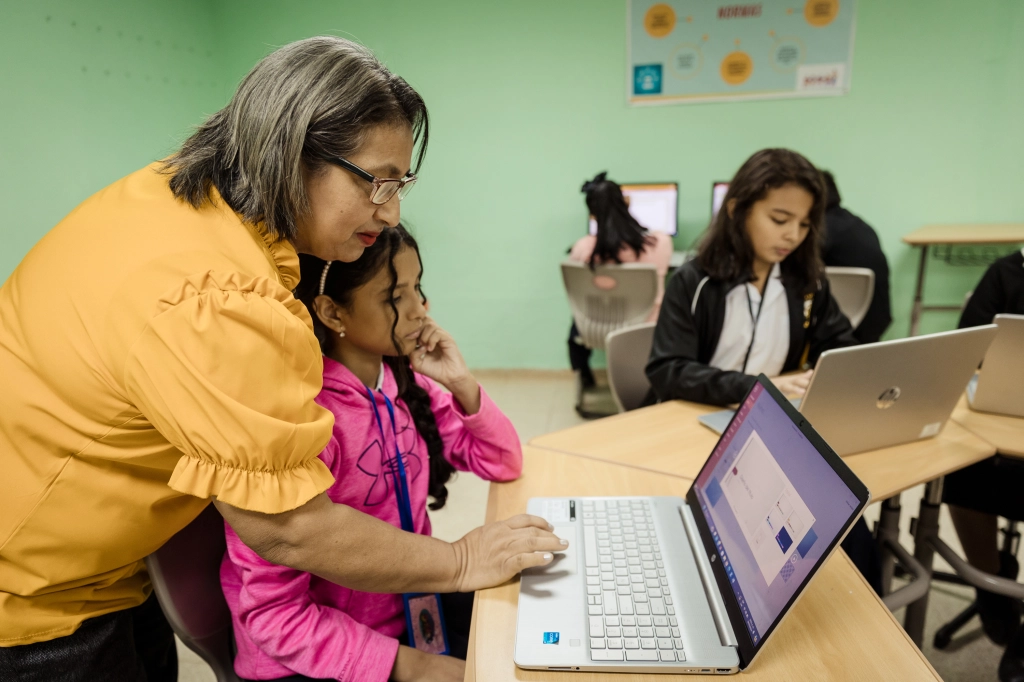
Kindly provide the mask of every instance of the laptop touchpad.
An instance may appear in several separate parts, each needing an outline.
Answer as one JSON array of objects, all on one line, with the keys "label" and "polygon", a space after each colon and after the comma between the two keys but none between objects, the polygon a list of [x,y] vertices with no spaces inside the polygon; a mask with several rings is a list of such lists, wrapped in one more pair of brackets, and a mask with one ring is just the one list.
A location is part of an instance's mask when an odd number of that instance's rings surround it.
[{"label": "laptop touchpad", "polygon": [[577,547],[579,543],[576,524],[570,523],[568,524],[554,524],[554,534],[560,538],[568,540],[570,544],[564,551],[554,553],[554,560],[546,566],[528,570],[524,572],[529,575],[570,575],[578,573]]}]

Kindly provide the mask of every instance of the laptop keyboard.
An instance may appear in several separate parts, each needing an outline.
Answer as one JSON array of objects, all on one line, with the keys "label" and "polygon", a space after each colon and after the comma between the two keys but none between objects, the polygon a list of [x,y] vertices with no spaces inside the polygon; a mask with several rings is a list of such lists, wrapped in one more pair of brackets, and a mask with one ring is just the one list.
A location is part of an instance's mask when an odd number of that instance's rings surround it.
[{"label": "laptop keyboard", "polygon": [[582,506],[591,660],[596,661],[621,661],[684,662],[686,658],[659,544],[656,536],[649,502],[645,500],[584,500]]}]

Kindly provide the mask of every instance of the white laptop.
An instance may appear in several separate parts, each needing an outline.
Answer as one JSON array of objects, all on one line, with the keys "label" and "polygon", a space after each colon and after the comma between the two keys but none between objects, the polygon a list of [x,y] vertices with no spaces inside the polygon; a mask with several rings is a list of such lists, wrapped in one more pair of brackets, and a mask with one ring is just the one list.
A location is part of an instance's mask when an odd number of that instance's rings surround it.
[{"label": "white laptop", "polygon": [[[828,351],[821,355],[806,394],[799,402],[799,411],[809,419],[828,444],[842,456],[935,436],[940,432],[996,335],[995,324]],[[698,421],[720,434],[731,410],[703,415]]]},{"label": "white laptop", "polygon": [[829,557],[870,499],[869,491],[763,374],[749,393],[683,500],[677,497],[533,498],[527,512],[545,517],[571,545],[549,566],[524,572],[521,579],[514,660],[520,668],[545,670],[656,673],[730,674],[748,668],[824,561]]},{"label": "white laptop", "polygon": [[985,357],[981,372],[972,379],[968,386],[967,393],[970,408],[979,411],[1024,418],[1024,316],[1001,314],[996,316],[994,321],[998,328],[998,332]]}]

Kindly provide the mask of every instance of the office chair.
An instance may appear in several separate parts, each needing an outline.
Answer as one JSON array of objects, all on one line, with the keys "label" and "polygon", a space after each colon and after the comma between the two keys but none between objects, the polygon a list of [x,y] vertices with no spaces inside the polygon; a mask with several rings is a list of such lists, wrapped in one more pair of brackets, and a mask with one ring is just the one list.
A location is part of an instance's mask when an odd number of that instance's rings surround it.
[{"label": "office chair", "polygon": [[608,378],[613,397],[620,411],[624,412],[638,408],[650,389],[650,384],[645,373],[645,367],[649,357],[656,323],[644,323],[610,332],[607,336],[605,344],[606,350]]},{"label": "office chair", "polygon": [[[579,335],[579,343],[591,349],[604,349],[606,336],[617,329],[645,322],[653,307],[657,294],[657,271],[653,264],[632,263],[596,266],[593,271],[587,264],[566,260],[561,265],[563,280],[572,313]],[[608,416],[586,411],[583,405],[584,392],[582,382],[578,378],[576,411],[583,417]]]},{"label": "office chair", "polygon": [[231,615],[221,589],[219,570],[226,548],[223,518],[210,503],[190,524],[176,534],[159,549],[146,558],[146,565],[160,605],[176,635],[211,666],[218,682],[240,682],[233,669],[234,647]]},{"label": "office chair", "polygon": [[857,328],[864,318],[871,304],[875,283],[875,276],[873,271],[867,268],[830,266],[825,269],[832,294],[844,315],[848,318],[853,328]]},{"label": "office chair", "polygon": [[[999,552],[1000,566],[999,576],[1013,580],[1017,578],[1019,567],[1016,557],[1019,547],[1021,536],[1018,530],[1018,520],[1008,519],[1007,528],[1001,528],[999,532],[1003,535],[1003,541]],[[935,648],[941,650],[947,648],[958,631],[966,625],[978,612],[978,605],[976,600],[970,603],[964,610],[936,631],[933,642]],[[958,575],[935,571],[932,576],[933,581],[947,582],[964,585],[971,585]]]}]

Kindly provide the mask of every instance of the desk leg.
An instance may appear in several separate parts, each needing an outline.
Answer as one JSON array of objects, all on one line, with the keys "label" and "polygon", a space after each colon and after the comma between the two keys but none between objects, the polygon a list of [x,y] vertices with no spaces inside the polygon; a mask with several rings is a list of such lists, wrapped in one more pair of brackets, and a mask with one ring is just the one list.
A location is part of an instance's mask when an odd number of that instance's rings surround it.
[{"label": "desk leg", "polygon": [[928,251],[928,245],[922,245],[915,292],[910,323],[910,337],[917,336],[923,307],[923,292]]},{"label": "desk leg", "polygon": [[[928,539],[938,536],[939,524],[939,513],[941,505],[944,479],[940,477],[927,484],[914,529],[914,556],[922,565],[930,571],[932,567],[934,550]],[[920,648],[923,642],[924,626],[928,603],[928,595],[907,606],[904,629],[915,644]]]},{"label": "desk leg", "polygon": [[884,597],[890,594],[892,590],[892,582],[895,566],[895,555],[885,546],[885,539],[890,539],[894,542],[899,542],[899,521],[901,510],[900,495],[899,494],[882,501],[881,511],[875,534],[879,548],[881,560],[881,578],[882,596]]}]

